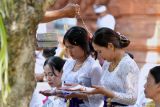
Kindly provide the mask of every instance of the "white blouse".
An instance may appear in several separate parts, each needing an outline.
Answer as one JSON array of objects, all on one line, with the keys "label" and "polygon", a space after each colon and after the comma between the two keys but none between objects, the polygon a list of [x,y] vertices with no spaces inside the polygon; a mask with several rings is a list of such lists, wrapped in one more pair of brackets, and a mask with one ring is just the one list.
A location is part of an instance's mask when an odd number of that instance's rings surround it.
[{"label": "white blouse", "polygon": [[63,68],[63,73],[62,78],[63,84],[64,82],[67,83],[77,83],[90,87],[92,85],[97,85],[99,82],[100,81],[102,68],[101,68],[100,64],[98,64],[90,55],[84,62],[81,68],[76,71],[77,72],[72,71],[74,66],[76,62],[76,61],[72,59],[68,59],[65,64]]},{"label": "white blouse", "polygon": [[41,107],[67,107],[66,104],[65,100],[62,98],[54,96],[50,96],[43,106]]},{"label": "white blouse", "polygon": [[102,68],[103,73],[102,76],[101,81],[100,81],[102,86],[103,86],[107,89],[111,90],[115,95],[115,96],[112,100],[112,102],[117,102],[122,104],[131,105],[135,104],[136,100],[137,100],[138,92],[138,88],[139,72],[140,72],[138,67],[135,61],[127,54],[125,54],[125,55],[121,60],[115,69],[111,72],[108,71],[110,63],[109,62],[105,62]]},{"label": "white blouse", "polygon": [[[75,66],[76,61],[72,59],[68,59],[65,64],[63,68],[62,82],[65,83],[76,83],[84,85],[88,87],[91,87],[93,85],[98,85],[100,81],[102,68],[101,67],[99,63],[94,60],[90,55],[84,62],[80,69],[79,68],[76,72],[72,71],[74,66]],[[88,101],[84,101],[86,106],[89,107],[90,107]]]}]

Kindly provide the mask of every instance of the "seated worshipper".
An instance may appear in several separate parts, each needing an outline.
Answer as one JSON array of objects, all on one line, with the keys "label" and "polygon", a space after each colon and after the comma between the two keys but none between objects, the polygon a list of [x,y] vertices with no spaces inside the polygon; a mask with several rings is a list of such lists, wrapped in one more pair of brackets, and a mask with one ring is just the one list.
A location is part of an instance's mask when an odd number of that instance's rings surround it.
[{"label": "seated worshipper", "polygon": [[147,78],[147,81],[145,85],[145,93],[146,97],[151,99],[155,102],[152,104],[151,103],[152,107],[160,107],[160,66],[157,66],[153,67],[151,70],[150,68],[149,74]]},{"label": "seated worshipper", "polygon": [[[99,63],[95,61],[95,60],[91,55],[90,56],[91,52],[89,44],[89,37],[87,32],[86,29],[83,28],[78,26],[77,26],[70,28],[65,34],[63,40],[64,46],[65,44],[66,49],[71,57],[72,58],[67,59],[67,60],[63,68],[63,70],[62,81],[64,85],[70,83],[81,84],[89,87],[93,85],[98,85],[99,82],[101,77],[101,67]],[[101,101],[100,99],[96,99],[96,102],[89,102],[89,99],[93,99],[88,97],[86,94],[80,93],[78,94],[76,94],[66,95],[65,98],[70,99],[69,107],[99,107],[100,103],[101,105]]]},{"label": "seated worshipper", "polygon": [[50,56],[54,56],[55,54],[55,49],[57,48],[53,47],[55,48],[44,48],[43,50],[36,54],[38,56],[36,56],[35,71],[35,76],[37,83],[33,93],[32,98],[30,102],[30,107],[42,107],[43,104],[42,101],[46,97],[40,94],[39,95],[39,91],[44,89],[48,89],[50,88],[48,84],[48,83],[45,82],[46,79],[44,75],[44,71],[43,67],[45,60],[46,58],[47,60]]},{"label": "seated worshipper", "polygon": [[[62,58],[55,56],[51,56],[53,57],[50,57],[45,61],[44,66],[44,70],[45,76],[48,82],[48,83],[52,89],[50,90],[48,90],[40,91],[40,93],[46,96],[47,96],[47,93],[49,93],[55,90],[57,90],[55,89],[61,87],[61,83],[62,69],[65,62],[65,60],[61,59]],[[47,99],[45,101],[44,99],[44,103],[43,107],[66,107],[65,99],[55,96],[50,96],[45,98]]]}]

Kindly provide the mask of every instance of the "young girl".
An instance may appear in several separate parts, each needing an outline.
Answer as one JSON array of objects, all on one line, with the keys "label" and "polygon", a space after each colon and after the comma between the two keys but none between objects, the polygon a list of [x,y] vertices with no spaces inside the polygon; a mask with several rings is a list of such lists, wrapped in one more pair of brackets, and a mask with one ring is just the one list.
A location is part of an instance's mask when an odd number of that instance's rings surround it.
[{"label": "young girl", "polygon": [[[66,61],[62,59],[59,57],[53,56],[51,57],[50,57],[45,61],[44,66],[44,70],[45,76],[48,82],[48,83],[52,88],[52,90],[56,90],[54,89],[61,87],[61,83],[62,69],[65,62]],[[66,103],[64,99],[59,97],[53,96],[54,97],[50,97],[45,100],[47,101],[44,101],[44,103],[43,107],[66,107]],[[50,90],[46,90],[44,91],[40,91],[40,93],[46,96],[50,95]]]},{"label": "young girl", "polygon": [[[64,36],[63,42],[67,50],[71,57],[71,58],[67,60],[63,68],[62,82],[65,83],[75,83],[90,87],[90,86],[94,85],[98,85],[101,75],[101,68],[100,64],[95,61],[90,55],[91,49],[90,51],[89,42],[89,38],[87,32],[84,28],[76,26],[69,29]],[[99,107],[100,103],[101,103],[99,99],[95,100],[98,102],[93,102],[93,103],[88,101],[88,98],[86,94],[73,94],[66,96],[67,99],[71,99],[70,102],[70,107]],[[91,97],[90,99],[92,99]]]}]

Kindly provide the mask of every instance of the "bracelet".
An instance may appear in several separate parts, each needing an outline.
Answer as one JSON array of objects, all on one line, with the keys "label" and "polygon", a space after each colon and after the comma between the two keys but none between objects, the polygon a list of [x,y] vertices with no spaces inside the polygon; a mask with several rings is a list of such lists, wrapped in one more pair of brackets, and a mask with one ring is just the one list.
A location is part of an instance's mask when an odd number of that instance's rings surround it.
[{"label": "bracelet", "polygon": [[111,106],[111,98],[107,98],[106,100],[107,104],[107,106],[111,107],[109,106]]}]

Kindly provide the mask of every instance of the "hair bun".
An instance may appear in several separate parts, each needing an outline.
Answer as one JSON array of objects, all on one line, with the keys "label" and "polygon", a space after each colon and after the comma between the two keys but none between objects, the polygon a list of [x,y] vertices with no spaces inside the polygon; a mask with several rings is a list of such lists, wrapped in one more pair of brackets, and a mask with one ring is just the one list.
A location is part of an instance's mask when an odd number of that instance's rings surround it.
[{"label": "hair bun", "polygon": [[120,44],[121,48],[125,48],[126,47],[130,44],[130,40],[125,36],[118,32],[117,32],[119,36],[120,42]]}]

